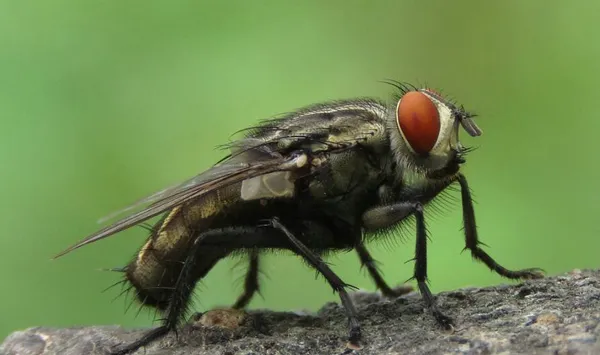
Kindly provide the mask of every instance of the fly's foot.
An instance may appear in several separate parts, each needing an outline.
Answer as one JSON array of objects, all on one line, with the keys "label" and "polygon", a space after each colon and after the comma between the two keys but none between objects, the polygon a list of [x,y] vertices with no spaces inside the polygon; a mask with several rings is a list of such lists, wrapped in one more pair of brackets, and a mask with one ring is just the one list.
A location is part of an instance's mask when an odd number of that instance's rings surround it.
[{"label": "fly's foot", "polygon": [[537,268],[528,268],[530,269],[525,269],[515,272],[521,276],[519,278],[527,280],[534,279],[540,279],[545,277],[545,272],[543,269]]},{"label": "fly's foot", "polygon": [[124,355],[129,354],[137,350],[137,347],[133,347],[129,345],[119,345],[117,346],[113,346],[110,350],[109,354],[112,355]]},{"label": "fly's foot", "polygon": [[141,347],[143,346],[137,343],[139,342],[134,342],[129,344],[124,344],[112,346],[109,352],[110,355],[126,355],[134,352]]},{"label": "fly's foot", "polygon": [[453,319],[439,311],[440,310],[434,309],[436,310],[432,310],[433,315],[437,322],[444,330],[449,331],[453,331],[454,329],[454,323]]},{"label": "fly's foot", "polygon": [[355,326],[350,329],[349,334],[349,340],[347,344],[347,348],[350,349],[355,350],[359,350],[363,347],[360,344],[361,336],[361,332],[360,327],[356,326]]},{"label": "fly's foot", "polygon": [[169,327],[165,326],[161,326],[151,330],[139,339],[138,340],[128,344],[113,347],[110,351],[110,355],[122,355],[129,354],[150,343],[166,335],[170,331]]}]

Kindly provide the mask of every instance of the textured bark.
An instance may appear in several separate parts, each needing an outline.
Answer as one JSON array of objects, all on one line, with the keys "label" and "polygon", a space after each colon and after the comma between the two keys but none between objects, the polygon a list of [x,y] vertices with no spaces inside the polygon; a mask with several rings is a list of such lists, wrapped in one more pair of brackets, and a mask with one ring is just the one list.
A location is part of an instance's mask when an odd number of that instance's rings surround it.
[{"label": "textured bark", "polygon": [[[517,285],[505,285],[483,288],[472,288],[442,293],[437,296],[440,308],[456,320],[456,329],[452,333],[441,330],[424,308],[420,296],[414,293],[391,301],[383,299],[376,293],[356,292],[353,296],[360,313],[364,339],[363,349],[356,351],[348,350],[345,354],[429,354],[448,353],[473,354],[600,354],[600,271],[575,271],[564,275],[530,281]],[[315,314],[284,313],[259,310],[243,314],[225,311],[208,312],[200,321],[194,321],[183,327],[177,338],[171,334],[145,348],[138,350],[137,354],[157,355],[178,354],[214,354],[218,355],[251,354],[343,354],[346,350],[345,337],[347,321],[339,305],[330,302]],[[0,354],[107,354],[109,347],[136,339],[145,330],[125,330],[119,327],[98,326],[66,329],[32,328],[14,333],[7,338],[0,349]]]}]

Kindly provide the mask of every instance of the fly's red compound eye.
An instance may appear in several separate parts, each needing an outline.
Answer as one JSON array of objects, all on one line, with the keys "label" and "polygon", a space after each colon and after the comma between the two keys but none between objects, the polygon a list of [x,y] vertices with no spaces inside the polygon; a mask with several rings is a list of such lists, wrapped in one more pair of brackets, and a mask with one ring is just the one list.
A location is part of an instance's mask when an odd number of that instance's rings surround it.
[{"label": "fly's red compound eye", "polygon": [[428,96],[421,92],[417,91],[410,91],[402,96],[397,108],[397,119],[399,128],[408,143],[417,154],[428,154],[434,146],[438,138],[440,131],[440,122],[439,113],[436,106]]}]

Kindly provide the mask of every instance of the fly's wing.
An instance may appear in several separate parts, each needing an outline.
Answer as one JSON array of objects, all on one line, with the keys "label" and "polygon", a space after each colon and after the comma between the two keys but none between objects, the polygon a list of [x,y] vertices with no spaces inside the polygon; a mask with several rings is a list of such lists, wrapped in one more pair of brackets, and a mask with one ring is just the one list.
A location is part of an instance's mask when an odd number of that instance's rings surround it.
[{"label": "fly's wing", "polygon": [[98,220],[98,223],[103,223],[114,219],[118,216],[130,211],[134,210],[144,205],[157,202],[169,196],[175,195],[188,189],[193,186],[210,179],[228,173],[228,171],[234,171],[240,166],[228,165],[219,167],[218,169],[213,168],[190,179],[181,183],[168,187],[136,201],[130,205],[122,209],[105,216]]},{"label": "fly's wing", "polygon": [[147,203],[151,203],[145,209],[127,216],[89,236],[55,256],[57,258],[73,250],[107,237],[136,225],[175,207],[191,199],[199,197],[226,186],[241,182],[245,180],[277,173],[294,171],[303,167],[308,163],[308,156],[303,153],[295,153],[288,156],[273,157],[266,160],[251,162],[239,162],[236,158],[224,164],[218,165],[177,186],[165,189],[141,200],[122,211],[130,210]]},{"label": "fly's wing", "polygon": [[127,229],[186,202],[232,184],[242,182],[241,199],[250,200],[266,197],[284,197],[292,195],[294,184],[294,172],[307,166],[309,162],[309,157],[319,153],[333,153],[350,149],[359,145],[379,149],[387,139],[384,118],[386,108],[378,102],[366,100],[336,102],[326,105],[317,105],[303,109],[255,128],[253,133],[245,138],[223,147],[231,150],[230,156],[210,169],[183,183],[160,191],[138,201],[131,206],[109,216],[109,219],[124,212],[128,212],[146,205],[142,210],[131,214],[100,230],[60,253],[54,258],[59,257],[73,250]]},{"label": "fly's wing", "polygon": [[222,146],[231,150],[231,154],[223,159],[212,168],[183,182],[171,186],[138,200],[126,207],[101,218],[97,223],[104,223],[128,212],[139,208],[144,205],[155,203],[169,196],[177,194],[198,184],[234,172],[240,168],[245,166],[250,161],[264,161],[276,158],[281,158],[281,155],[273,152],[266,148],[262,149],[264,143],[258,140],[250,139]]}]

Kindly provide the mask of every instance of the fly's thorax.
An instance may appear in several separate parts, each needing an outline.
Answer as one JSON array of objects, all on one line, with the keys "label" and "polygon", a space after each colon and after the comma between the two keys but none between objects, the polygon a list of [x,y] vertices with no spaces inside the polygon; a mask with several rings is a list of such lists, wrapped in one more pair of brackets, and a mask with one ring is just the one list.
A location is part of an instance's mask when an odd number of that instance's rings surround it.
[{"label": "fly's thorax", "polygon": [[[329,214],[340,218],[350,223],[354,223],[362,213],[366,209],[376,200],[377,188],[385,177],[381,165],[382,161],[365,150],[356,148],[339,153],[326,155],[319,164],[315,164],[312,173],[309,178],[305,198]],[[385,154],[378,157],[386,157]]]}]

